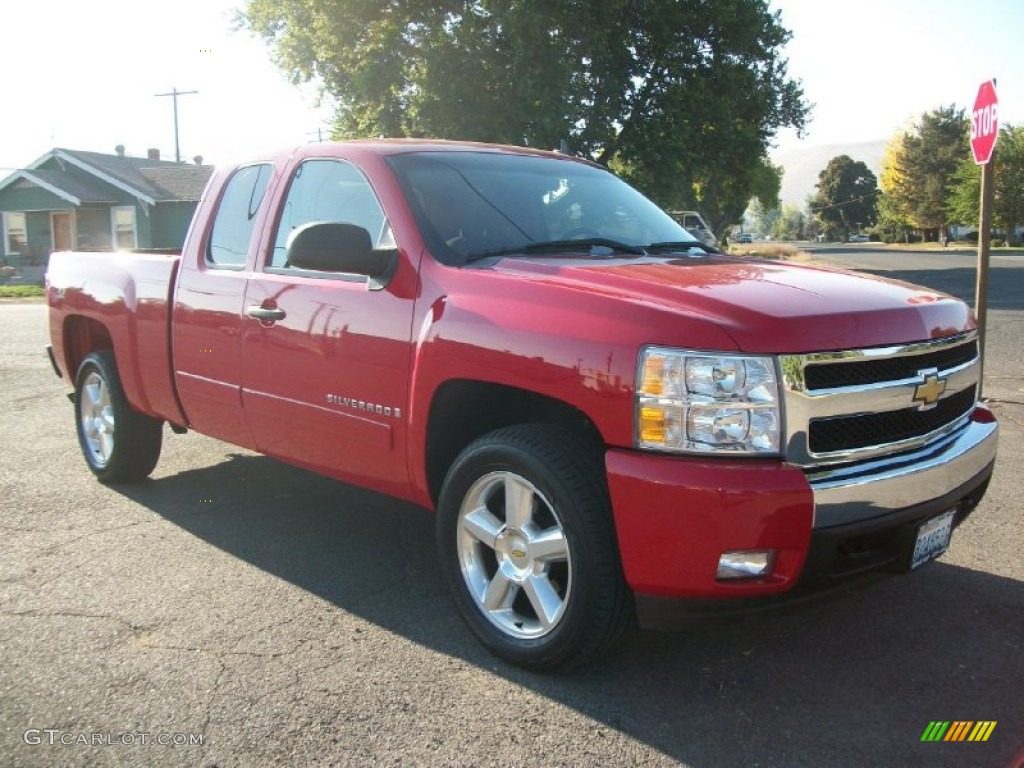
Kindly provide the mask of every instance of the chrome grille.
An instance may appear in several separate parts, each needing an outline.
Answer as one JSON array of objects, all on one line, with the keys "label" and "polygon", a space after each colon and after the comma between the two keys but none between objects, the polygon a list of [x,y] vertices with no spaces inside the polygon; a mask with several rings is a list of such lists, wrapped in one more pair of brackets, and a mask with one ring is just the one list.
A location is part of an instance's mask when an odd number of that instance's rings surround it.
[{"label": "chrome grille", "polygon": [[805,382],[808,390],[814,390],[863,385],[915,377],[920,370],[933,368],[944,370],[956,367],[972,361],[978,356],[977,340],[972,340],[967,343],[923,353],[879,359],[856,360],[808,365],[805,371]]},{"label": "chrome grille", "polygon": [[845,417],[812,420],[809,429],[809,444],[812,454],[822,454],[869,447],[874,445],[896,443],[931,433],[971,412],[975,403],[976,388],[972,387],[940,401],[935,408],[924,411],[914,408],[875,414],[864,414]]},{"label": "chrome grille", "polygon": [[804,466],[841,463],[890,454],[920,446],[963,425],[975,406],[979,369],[977,334],[973,332],[950,338],[899,346],[780,357],[780,364],[784,381],[788,441],[785,455],[789,461]]}]

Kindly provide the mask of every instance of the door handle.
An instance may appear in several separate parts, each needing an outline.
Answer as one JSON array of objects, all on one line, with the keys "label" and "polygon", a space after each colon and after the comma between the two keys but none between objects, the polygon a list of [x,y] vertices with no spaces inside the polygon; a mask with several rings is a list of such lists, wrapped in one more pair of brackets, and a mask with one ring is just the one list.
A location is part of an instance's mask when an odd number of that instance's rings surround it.
[{"label": "door handle", "polygon": [[285,311],[279,308],[270,308],[257,305],[249,307],[246,311],[246,314],[251,317],[263,321],[275,321],[284,319],[286,315]]}]

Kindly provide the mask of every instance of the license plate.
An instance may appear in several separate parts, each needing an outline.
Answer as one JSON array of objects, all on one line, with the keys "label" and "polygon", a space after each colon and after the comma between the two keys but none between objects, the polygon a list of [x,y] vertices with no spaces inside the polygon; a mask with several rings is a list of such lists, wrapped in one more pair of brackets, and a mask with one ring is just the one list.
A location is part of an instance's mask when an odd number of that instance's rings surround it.
[{"label": "license plate", "polygon": [[950,543],[956,509],[944,513],[923,523],[918,530],[915,546],[910,566],[912,570],[938,557],[946,551]]}]

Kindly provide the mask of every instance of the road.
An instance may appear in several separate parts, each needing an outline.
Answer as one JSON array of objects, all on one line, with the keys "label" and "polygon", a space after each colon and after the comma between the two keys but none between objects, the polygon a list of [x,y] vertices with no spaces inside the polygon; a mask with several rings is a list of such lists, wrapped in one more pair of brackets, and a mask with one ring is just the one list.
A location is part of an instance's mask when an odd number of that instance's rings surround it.
[{"label": "road", "polygon": [[[607,766],[990,766],[1016,768],[1024,757],[1024,670],[1021,625],[1024,601],[1024,540],[1018,479],[1024,475],[1024,404],[996,403],[1003,422],[1002,451],[989,497],[956,534],[949,553],[925,569],[778,614],[669,635],[633,631],[620,655],[605,664],[571,674],[540,676],[499,663],[477,645],[454,611],[435,563],[432,520],[423,510],[312,475],[203,437],[167,435],[164,455],[151,481],[113,490],[93,481],[78,453],[69,403],[40,350],[46,339],[45,308],[37,303],[0,304],[0,419],[3,546],[0,553],[0,763],[19,766],[79,765],[302,766],[306,765]],[[931,720],[994,720],[998,723],[987,743],[920,743]],[[1004,355],[1009,333],[992,334],[993,356]],[[999,310],[1020,324],[1024,306]]]}]

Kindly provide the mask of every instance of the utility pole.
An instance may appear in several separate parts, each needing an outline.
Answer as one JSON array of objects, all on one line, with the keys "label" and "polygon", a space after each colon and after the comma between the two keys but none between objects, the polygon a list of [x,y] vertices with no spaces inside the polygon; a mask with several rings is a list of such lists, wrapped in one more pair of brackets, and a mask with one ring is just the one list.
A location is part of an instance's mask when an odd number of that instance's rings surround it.
[{"label": "utility pole", "polygon": [[180,163],[181,159],[179,141],[178,112],[178,97],[184,95],[198,94],[198,91],[187,91],[181,92],[177,91],[176,87],[172,87],[172,92],[159,94],[154,95],[157,97],[165,97],[169,96],[173,98],[174,129],[175,141],[175,152],[176,162]]}]

